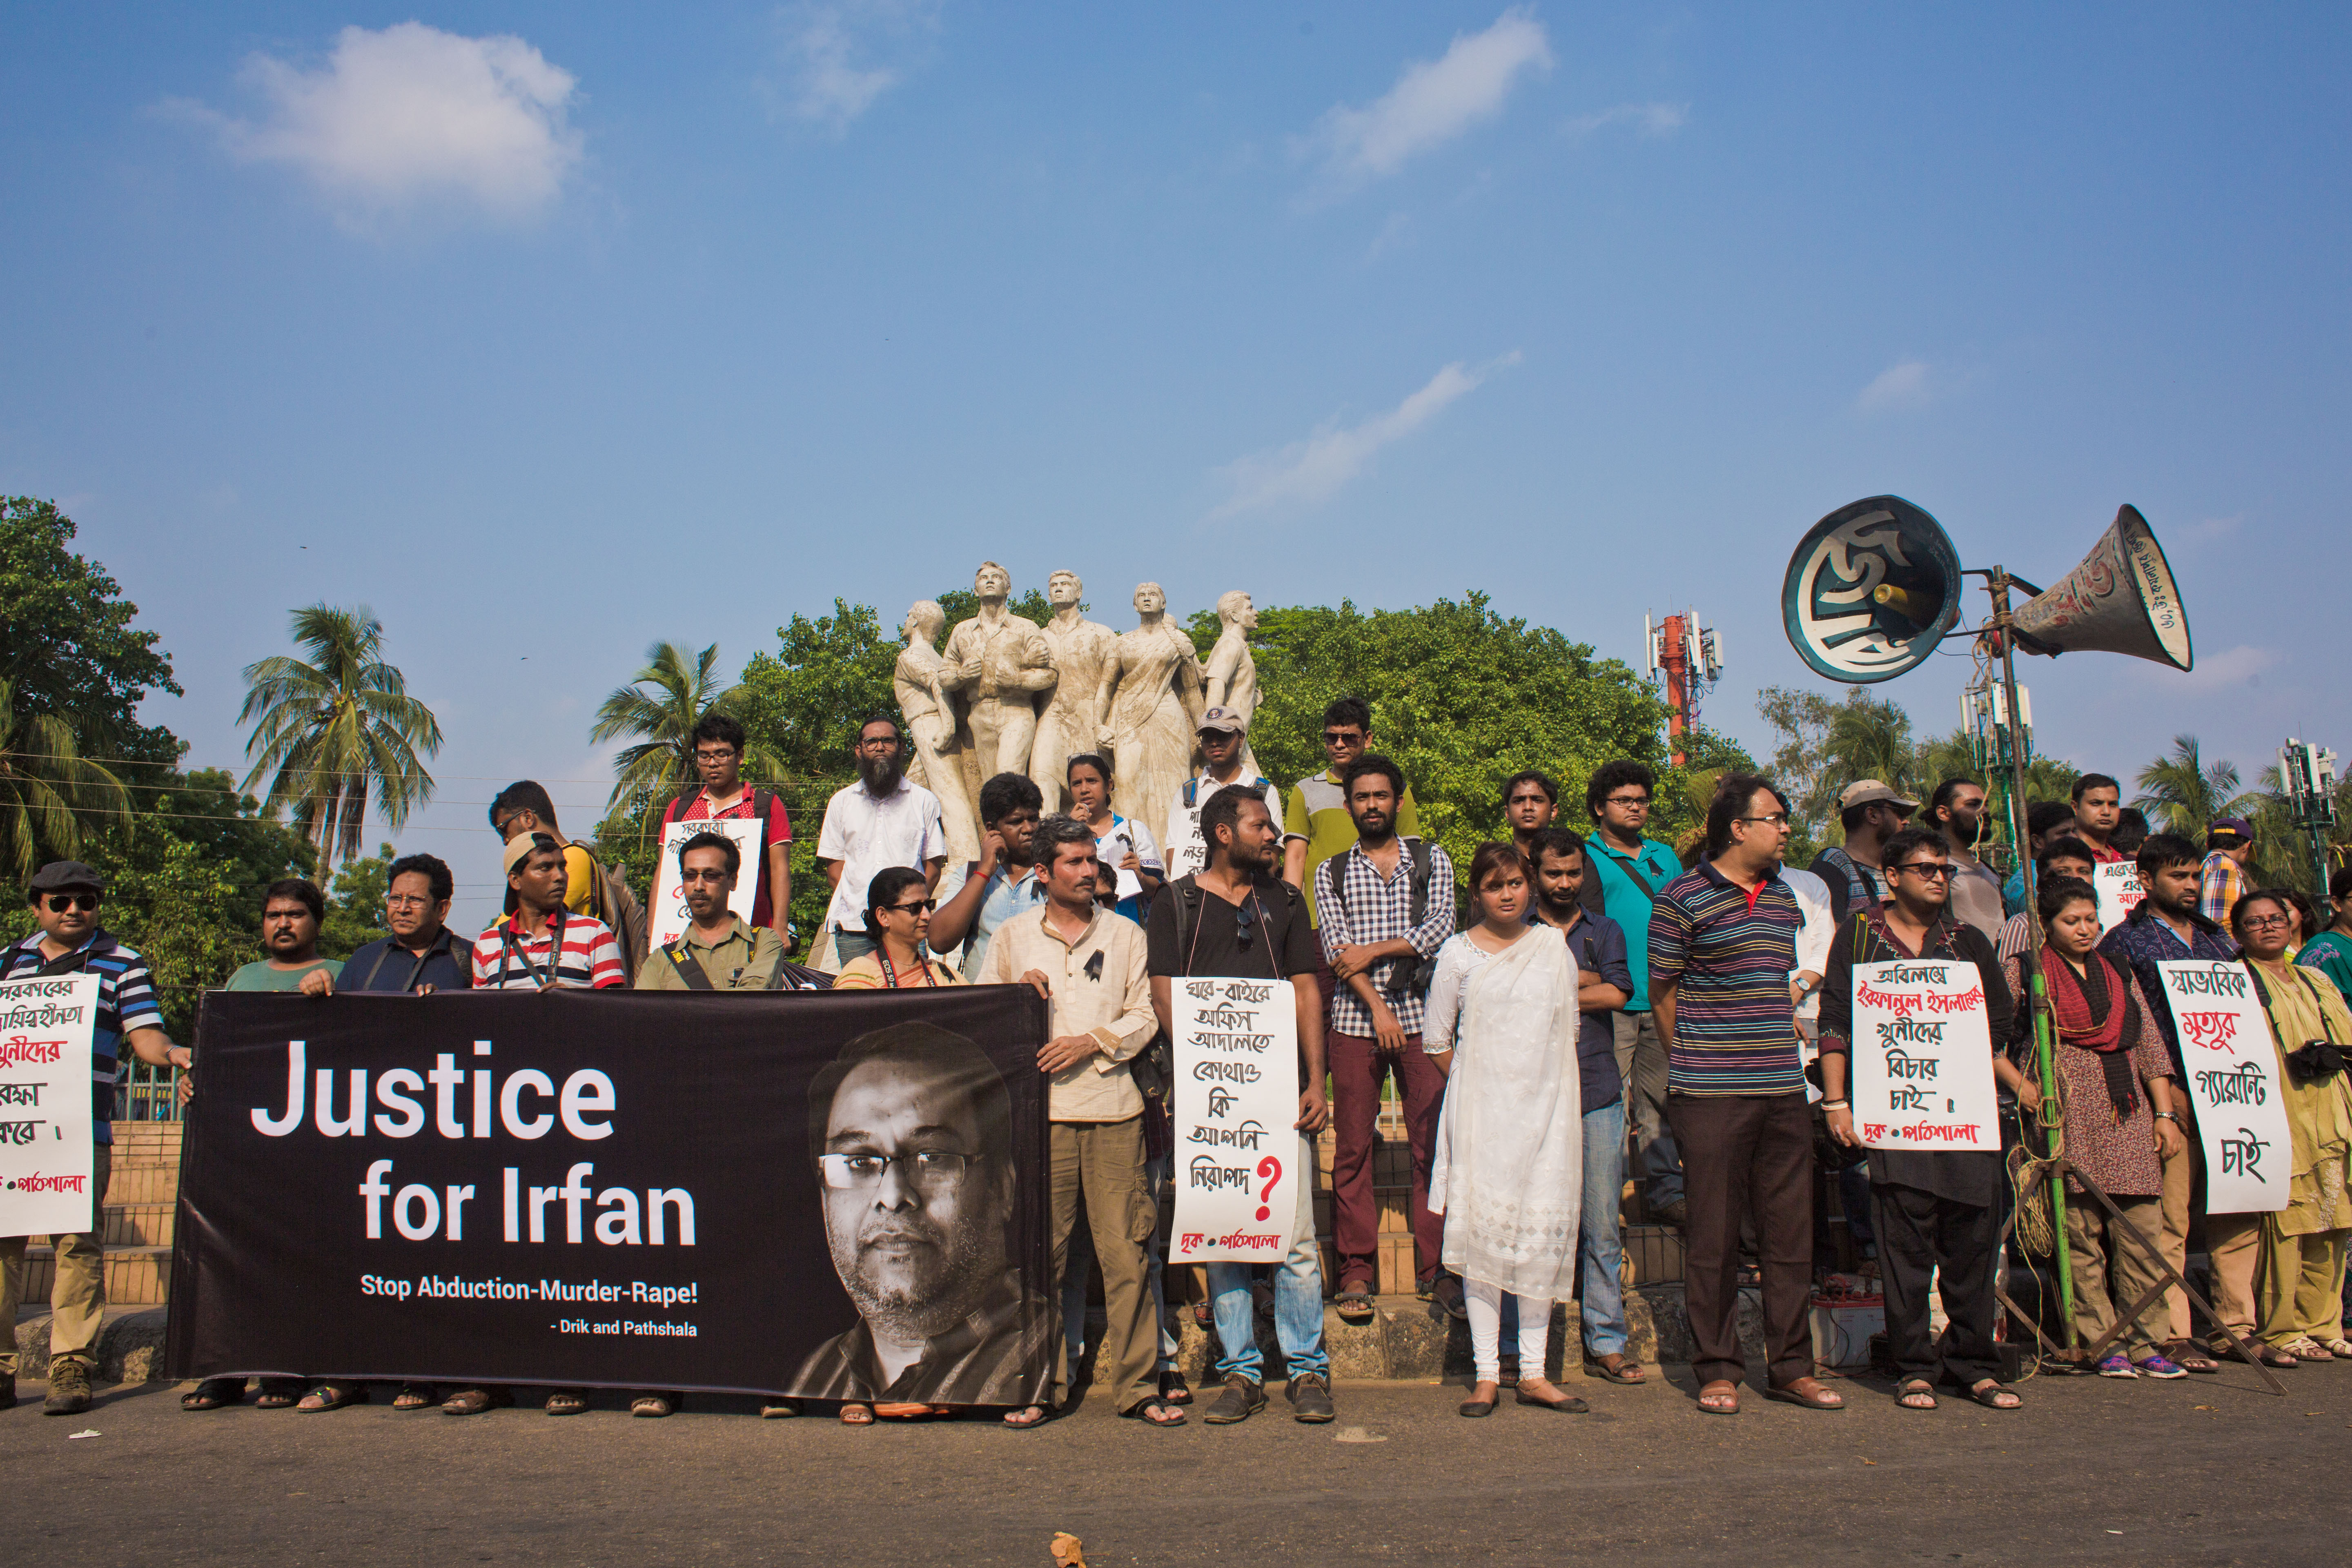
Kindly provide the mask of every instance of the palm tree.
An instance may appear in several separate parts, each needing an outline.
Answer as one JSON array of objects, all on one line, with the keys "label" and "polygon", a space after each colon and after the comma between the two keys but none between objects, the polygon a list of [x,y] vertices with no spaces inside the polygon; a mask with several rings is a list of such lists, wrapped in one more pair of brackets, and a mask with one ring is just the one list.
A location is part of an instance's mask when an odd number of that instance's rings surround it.
[{"label": "palm tree", "polygon": [[12,682],[0,678],[0,853],[23,883],[50,856],[69,858],[79,856],[82,815],[128,816],[128,795],[122,784],[105,767],[79,757],[70,728],[62,718],[47,714],[16,716]]},{"label": "palm tree", "polygon": [[347,861],[359,857],[370,790],[387,826],[397,831],[414,808],[430,799],[435,784],[419,758],[437,754],[443,737],[431,710],[407,694],[402,671],[382,660],[383,627],[367,605],[341,610],[320,603],[293,613],[292,637],[310,661],[279,656],[259,660],[243,671],[249,690],[237,721],[255,725],[246,750],[256,763],[240,787],[248,791],[269,773],[268,802],[290,805],[293,822],[320,850],[320,879],[325,880],[337,856]]},{"label": "palm tree", "polygon": [[2242,791],[2238,768],[2227,760],[2204,764],[2196,736],[2181,733],[2174,738],[2172,752],[2143,768],[2136,780],[2141,790],[2132,805],[2148,814],[2159,829],[2201,845],[2210,824],[2218,816],[2248,815],[2260,805],[2260,791]]},{"label": "palm tree", "polygon": [[[708,711],[731,709],[744,689],[739,685],[721,689],[714,673],[719,649],[714,644],[692,658],[676,645],[659,641],[647,649],[646,663],[627,686],[614,689],[603,702],[590,737],[594,743],[628,737],[635,741],[616,754],[617,778],[608,802],[608,814],[635,809],[663,795],[677,793],[699,780],[693,758],[693,729]],[[770,746],[755,738],[748,743],[742,767],[747,779],[777,779],[783,770]]]},{"label": "palm tree", "polygon": [[1907,713],[1894,701],[1871,698],[1857,688],[1832,713],[1822,744],[1824,783],[1834,781],[1839,789],[1864,778],[1876,778],[1903,794],[1916,795],[1918,760]]}]

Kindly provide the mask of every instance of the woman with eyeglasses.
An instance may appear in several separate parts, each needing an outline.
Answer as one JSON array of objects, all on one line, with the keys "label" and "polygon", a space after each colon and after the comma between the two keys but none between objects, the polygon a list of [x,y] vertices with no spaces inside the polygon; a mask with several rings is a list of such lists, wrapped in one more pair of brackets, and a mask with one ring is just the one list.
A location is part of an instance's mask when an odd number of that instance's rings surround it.
[{"label": "woman with eyeglasses", "polygon": [[893,867],[877,873],[869,883],[865,922],[875,950],[849,963],[834,979],[835,990],[912,988],[967,983],[945,963],[930,955],[925,944],[933,907],[925,874],[912,868]]},{"label": "woman with eyeglasses", "polygon": [[1149,828],[1139,821],[1115,814],[1109,805],[1113,789],[1113,763],[1103,754],[1089,752],[1073,756],[1066,765],[1066,778],[1071,802],[1071,814],[1096,833],[1099,865],[1114,871],[1120,892],[1113,906],[1117,911],[1139,924],[1144,921],[1150,900],[1164,880],[1164,862]]},{"label": "woman with eyeglasses", "polygon": [[[2169,1058],[2133,972],[2095,951],[2101,932],[2096,893],[2087,881],[2062,878],[2040,885],[2038,906],[2047,941],[2040,959],[2055,1025],[2054,1059],[2062,1091],[2064,1152],[2149,1242],[2161,1242],[2161,1158],[2176,1157],[2184,1146]],[[2085,1348],[2105,1336],[2124,1305],[2148,1294],[2163,1277],[2144,1248],[2126,1239],[2071,1174],[2065,1225],[2074,1292],[2074,1328]],[[2157,1290],[2096,1368],[2103,1377],[2178,1379],[2184,1369],[2159,1352],[2170,1331],[2163,1292]],[[2013,1026],[2012,1058],[2030,1074],[2038,1070],[2032,1007],[2018,1007]],[[2012,996],[2031,996],[2031,952],[2003,961],[2003,977]]]},{"label": "woman with eyeglasses", "polygon": [[1447,1079],[1429,1181],[1428,1206],[1444,1216],[1442,1262],[1464,1280],[1476,1387],[1457,1411],[1467,1418],[1492,1415],[1500,1387],[1500,1313],[1506,1292],[1517,1298],[1519,1370],[1517,1404],[1578,1414],[1589,1407],[1544,1376],[1551,1304],[1570,1295],[1579,1260],[1583,1156],[1578,1040],[1580,1028],[1577,972],[1559,930],[1527,920],[1532,884],[1526,862],[1513,844],[1487,843],[1476,849],[1468,876],[1479,923],[1449,938],[1437,953],[1423,1031],[1423,1047]]},{"label": "woman with eyeglasses", "polygon": [[2352,1013],[2327,975],[2290,963],[2286,946],[2296,916],[2280,892],[2266,890],[2243,895],[2231,911],[2231,931],[2244,951],[2284,1072],[2281,1093],[2290,1129],[2292,1154],[2287,1206],[2263,1217],[2262,1345],[2294,1363],[2352,1358],[2352,1345],[2341,1330],[2341,1303],[2347,1237],[2352,1235],[2352,1199],[2347,1193],[2347,1156],[2352,1156],[2352,1077],[2345,1053],[2352,1048]]}]

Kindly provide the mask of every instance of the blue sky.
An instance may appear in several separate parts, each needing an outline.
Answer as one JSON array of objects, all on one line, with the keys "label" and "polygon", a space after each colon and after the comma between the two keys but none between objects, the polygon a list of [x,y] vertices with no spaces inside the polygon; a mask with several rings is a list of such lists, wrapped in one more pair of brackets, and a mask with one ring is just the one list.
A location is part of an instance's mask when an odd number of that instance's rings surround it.
[{"label": "blue sky", "polygon": [[[479,805],[499,781],[537,773],[584,818],[604,795],[589,718],[655,638],[719,644],[730,666],[837,595],[898,613],[993,556],[1025,587],[1069,564],[1115,626],[1138,579],[1161,580],[1180,614],[1241,585],[1261,602],[1402,605],[1468,591],[1636,661],[1643,612],[1693,604],[1724,633],[1729,668],[1705,716],[1756,746],[1755,689],[1808,679],[1778,627],[1779,580],[1799,534],[1846,500],[1894,490],[1939,516],[1965,563],[2054,580],[2128,500],[2146,512],[2180,577],[2200,657],[2194,675],[2095,654],[2031,667],[2040,742],[2083,765],[2134,769],[2184,729],[2252,769],[2292,729],[2352,750],[2328,638],[2345,571],[2347,31],[2341,7],[1217,5],[1053,8],[901,1],[743,7],[7,7],[0,26],[0,204],[11,216],[0,337],[0,489],[57,498],[164,638],[188,694],[148,705],[210,764],[241,757],[239,668],[282,646],[292,605],[366,601],[446,731],[443,797],[404,837],[488,880]],[[1886,687],[1926,728],[1949,728],[1967,661],[1951,658]]]}]

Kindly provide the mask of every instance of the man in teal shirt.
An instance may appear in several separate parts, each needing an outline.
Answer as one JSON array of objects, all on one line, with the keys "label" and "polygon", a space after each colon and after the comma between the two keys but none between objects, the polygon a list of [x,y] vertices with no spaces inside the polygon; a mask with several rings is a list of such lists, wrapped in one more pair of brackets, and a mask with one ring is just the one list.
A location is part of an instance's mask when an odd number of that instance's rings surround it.
[{"label": "man in teal shirt", "polygon": [[269,957],[242,966],[230,976],[225,988],[233,991],[307,991],[324,994],[342,967],[340,962],[319,957],[317,944],[323,919],[324,900],[319,887],[305,879],[285,879],[272,883],[266,891],[261,939]]},{"label": "man in teal shirt", "polygon": [[1681,1163],[1665,1120],[1667,1056],[1651,1013],[1647,946],[1651,908],[1656,891],[1685,870],[1669,847],[1643,837],[1654,789],[1654,774],[1639,762],[1621,758],[1595,770],[1587,784],[1587,806],[1597,828],[1587,839],[1595,873],[1584,884],[1588,909],[1614,921],[1624,933],[1633,984],[1628,1002],[1613,1016],[1618,1067],[1625,1087],[1626,1116],[1635,1133],[1633,1169],[1643,1188],[1645,1207],[1652,1218],[1679,1226],[1686,1216]]}]

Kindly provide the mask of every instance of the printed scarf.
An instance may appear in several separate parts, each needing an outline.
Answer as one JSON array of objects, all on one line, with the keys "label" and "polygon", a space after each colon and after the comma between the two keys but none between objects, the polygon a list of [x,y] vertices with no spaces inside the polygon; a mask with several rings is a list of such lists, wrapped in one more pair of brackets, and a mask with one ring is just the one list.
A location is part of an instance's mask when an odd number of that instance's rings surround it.
[{"label": "printed scarf", "polygon": [[2061,1042],[2097,1055],[2118,1123],[2129,1119],[2137,1106],[2137,1082],[2127,1047],[2141,1034],[2137,1005],[2125,979],[2096,952],[2088,954],[2081,978],[2063,958],[2044,964],[2045,977]]}]

